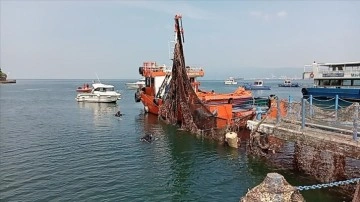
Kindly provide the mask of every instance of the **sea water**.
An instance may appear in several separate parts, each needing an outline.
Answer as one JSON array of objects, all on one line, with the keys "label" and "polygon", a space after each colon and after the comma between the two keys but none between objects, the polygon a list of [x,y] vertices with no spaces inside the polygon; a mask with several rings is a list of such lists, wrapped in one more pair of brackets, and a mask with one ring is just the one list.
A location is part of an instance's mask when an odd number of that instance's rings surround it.
[{"label": "sea water", "polygon": [[[268,172],[279,172],[294,186],[315,184],[316,182],[312,177],[297,172],[287,165],[269,163],[266,159],[247,155],[245,142],[236,150],[209,140],[200,138],[171,126],[159,122],[156,116],[145,113],[141,103],[134,103],[134,90],[126,90],[125,83],[132,80],[102,80],[103,83],[114,85],[122,95],[122,99],[115,104],[79,103],[75,101],[77,87],[89,81],[85,80],[18,80],[16,84],[0,85],[0,201],[168,201],[238,201],[250,189],[262,182]],[[352,197],[337,193],[335,189],[320,189],[301,192],[307,201],[350,201]],[[276,86],[282,80],[272,81],[264,80],[264,85],[272,85],[272,90],[256,92],[256,96],[267,96],[275,93],[281,98],[286,98],[290,95],[295,99],[301,99],[301,88],[280,88]],[[231,92],[238,86],[225,86],[223,81],[210,81],[202,80],[200,88],[220,92]],[[139,140],[143,136],[151,133],[157,139],[150,144]],[[114,116],[119,109],[124,116],[118,117]],[[306,85],[311,83],[304,81],[299,81]]]}]

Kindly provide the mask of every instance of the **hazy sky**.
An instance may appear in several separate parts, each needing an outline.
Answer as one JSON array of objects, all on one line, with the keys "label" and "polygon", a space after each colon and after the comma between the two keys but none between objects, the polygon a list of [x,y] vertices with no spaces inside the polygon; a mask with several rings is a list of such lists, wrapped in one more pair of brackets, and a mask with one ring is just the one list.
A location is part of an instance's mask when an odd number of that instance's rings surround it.
[{"label": "hazy sky", "polygon": [[64,0],[54,1],[24,0],[14,1],[0,0],[1,40],[0,62],[1,68],[13,78],[84,78],[95,79],[95,72],[103,79],[139,78],[138,67],[145,61],[155,61],[159,64],[170,64],[168,42],[173,39],[174,17],[176,13],[182,13],[185,36],[184,52],[187,65],[204,66],[206,74],[204,79],[224,79],[229,76],[239,76],[252,77],[268,75],[270,71],[277,75],[283,74],[282,70],[277,71],[272,68],[299,69],[315,60],[319,62],[360,61],[360,1],[217,1],[213,0],[203,1],[120,1],[112,0],[108,1]]}]

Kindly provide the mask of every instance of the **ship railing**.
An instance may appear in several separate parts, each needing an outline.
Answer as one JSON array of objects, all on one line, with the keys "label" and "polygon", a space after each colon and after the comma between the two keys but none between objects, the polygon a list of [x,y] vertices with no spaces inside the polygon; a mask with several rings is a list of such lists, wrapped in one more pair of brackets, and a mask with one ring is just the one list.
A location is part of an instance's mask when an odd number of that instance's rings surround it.
[{"label": "ship railing", "polygon": [[341,70],[333,70],[326,68],[328,69],[319,69],[319,71],[317,72],[322,73],[359,73],[360,71],[360,69],[358,68],[356,69],[354,68],[349,67]]}]

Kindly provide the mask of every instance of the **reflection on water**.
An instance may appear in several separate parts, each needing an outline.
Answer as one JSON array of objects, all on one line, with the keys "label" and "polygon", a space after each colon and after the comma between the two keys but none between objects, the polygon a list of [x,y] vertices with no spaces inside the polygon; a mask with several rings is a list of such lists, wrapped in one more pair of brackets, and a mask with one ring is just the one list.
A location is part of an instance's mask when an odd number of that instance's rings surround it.
[{"label": "reflection on water", "polygon": [[110,126],[109,119],[110,117],[113,118],[115,117],[115,113],[120,110],[120,109],[117,103],[92,103],[82,102],[78,102],[78,105],[80,109],[82,109],[90,111],[93,113],[93,120],[95,125],[98,126]]},{"label": "reflection on water", "polygon": [[94,115],[99,116],[100,116],[107,113],[111,113],[115,114],[119,109],[118,108],[118,104],[116,103],[92,103],[82,102],[78,102],[79,107],[82,108],[87,109],[91,109],[94,113]]}]

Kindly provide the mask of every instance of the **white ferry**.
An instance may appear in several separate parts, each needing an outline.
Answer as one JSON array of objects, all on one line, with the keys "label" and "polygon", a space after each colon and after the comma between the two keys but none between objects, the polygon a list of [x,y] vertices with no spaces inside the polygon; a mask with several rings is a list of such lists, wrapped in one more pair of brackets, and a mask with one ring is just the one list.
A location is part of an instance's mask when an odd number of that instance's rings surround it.
[{"label": "white ferry", "polygon": [[[324,98],[326,99],[333,98],[337,95],[341,99],[355,101],[360,101],[360,61],[356,62],[332,63],[318,63],[314,62],[311,66],[312,66],[312,71],[307,73],[309,77],[314,79],[314,83],[313,87],[306,88],[302,88],[302,92],[304,99],[311,95],[316,98]],[[306,66],[309,67],[309,65]]]}]

